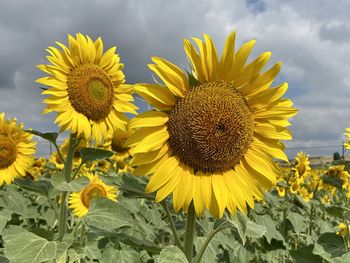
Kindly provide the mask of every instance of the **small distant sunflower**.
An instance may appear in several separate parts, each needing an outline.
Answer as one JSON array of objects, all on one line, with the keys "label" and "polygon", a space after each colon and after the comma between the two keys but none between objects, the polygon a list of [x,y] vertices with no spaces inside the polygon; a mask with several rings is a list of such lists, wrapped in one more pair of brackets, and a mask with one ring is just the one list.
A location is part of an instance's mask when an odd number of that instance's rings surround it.
[{"label": "small distant sunflower", "polygon": [[130,157],[129,148],[124,145],[127,139],[130,137],[131,133],[131,129],[124,128],[124,129],[117,128],[112,132],[111,132],[106,136],[105,143],[104,142],[103,148],[110,150],[114,152],[114,154],[110,159],[115,161],[118,162],[122,162]]},{"label": "small distant sunflower", "polygon": [[349,150],[350,148],[350,128],[346,128],[346,132],[344,134],[346,137],[346,142],[344,144],[345,148]]},{"label": "small distant sunflower", "polygon": [[109,186],[102,182],[98,175],[94,175],[91,173],[87,172],[83,175],[90,179],[90,184],[83,189],[79,192],[71,193],[68,200],[69,206],[73,211],[74,215],[78,217],[83,217],[88,211],[90,205],[90,201],[95,198],[99,198],[104,197],[114,201],[118,200],[117,199],[117,187],[113,186]]},{"label": "small distant sunflower", "polygon": [[134,157],[131,165],[138,166],[135,170],[136,175],[152,175],[146,189],[147,193],[157,191],[156,201],[159,202],[172,193],[174,210],[187,210],[192,201],[197,214],[201,215],[206,208],[216,217],[222,217],[226,208],[233,215],[237,209],[247,212],[246,202],[250,207],[254,207],[254,197],[263,199],[263,188],[269,188],[276,183],[279,169],[272,159],[277,158],[288,161],[284,151],[284,146],[279,140],[289,140],[293,137],[286,127],[290,125],[288,119],[297,113],[289,99],[282,98],[287,89],[287,82],[271,89],[271,85],[281,68],[280,62],[265,72],[259,73],[268,62],[272,53],[266,52],[246,65],[247,59],[254,45],[254,40],[245,43],[237,52],[234,48],[235,33],[231,33],[227,38],[221,58],[219,59],[213,41],[208,35],[204,35],[205,41],[194,38],[198,51],[190,41],[185,40],[184,45],[185,51],[192,66],[191,74],[188,74],[167,60],[154,56],[149,67],[165,84],[139,84],[134,86],[134,90],[156,109],[144,113],[133,119],[129,125],[139,129],[127,140],[127,145],[132,147],[131,152]]},{"label": "small distant sunflower", "polygon": [[303,152],[299,152],[298,154],[297,152],[297,157],[295,157],[296,163],[294,170],[295,171],[297,172],[299,176],[303,176],[308,174],[311,170],[309,158],[309,156]]},{"label": "small distant sunflower", "polygon": [[341,223],[336,227],[340,230],[336,232],[336,234],[341,236],[344,237],[349,233],[348,226],[346,224],[342,223]]},{"label": "small distant sunflower", "polygon": [[50,157],[49,160],[49,162],[54,164],[55,165],[57,169],[62,170],[63,170],[64,166],[64,163],[57,152],[53,152]]},{"label": "small distant sunflower", "polygon": [[125,80],[122,70],[123,66],[120,62],[119,56],[115,53],[116,47],[111,48],[103,54],[103,43],[100,37],[94,43],[89,36],[84,36],[78,32],[75,38],[68,34],[68,40],[69,46],[67,47],[61,43],[56,42],[62,50],[50,46],[47,51],[50,55],[46,57],[53,65],[38,65],[39,69],[50,75],[50,76],[38,79],[37,82],[51,87],[41,93],[50,96],[43,101],[48,105],[43,113],[57,112],[57,116],[55,122],[59,123],[62,131],[70,130],[78,135],[82,135],[87,139],[91,138],[98,143],[102,141],[108,130],[125,126],[127,120],[124,114],[126,112],[136,114],[137,107],[129,101],[133,101],[132,95],[128,94],[131,90],[129,86],[123,84]]},{"label": "small distant sunflower", "polygon": [[9,184],[13,182],[16,177],[25,177],[27,170],[29,170],[34,162],[34,154],[36,150],[36,143],[32,139],[33,135],[23,130],[24,126],[23,123],[17,124],[17,119],[9,119],[5,120],[5,113],[1,113],[0,116],[0,186],[4,184],[4,183]]}]

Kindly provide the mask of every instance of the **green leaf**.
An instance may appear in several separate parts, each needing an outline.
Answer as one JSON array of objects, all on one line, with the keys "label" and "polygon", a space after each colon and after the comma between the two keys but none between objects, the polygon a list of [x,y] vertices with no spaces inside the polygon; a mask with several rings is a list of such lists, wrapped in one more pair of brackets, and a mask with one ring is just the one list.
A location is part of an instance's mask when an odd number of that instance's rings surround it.
[{"label": "green leaf", "polygon": [[58,190],[60,191],[77,192],[81,191],[82,189],[90,183],[90,181],[87,177],[83,176],[81,176],[75,179],[69,183],[67,183],[62,173],[60,174],[51,176],[51,182],[54,187]]},{"label": "green leaf", "polygon": [[253,237],[257,238],[263,236],[266,232],[266,227],[263,225],[256,224],[256,223],[248,219],[246,215],[240,212],[238,212],[232,220],[229,220],[232,224],[237,230],[240,237],[244,245],[247,237]]},{"label": "green leaf", "polygon": [[85,245],[83,249],[84,255],[85,255],[91,259],[95,259],[97,260],[101,258],[101,253],[98,247],[98,243],[94,240],[90,241]]},{"label": "green leaf", "polygon": [[69,248],[73,243],[74,240],[72,235],[70,234],[65,234],[62,240],[63,241],[58,241],[56,242],[57,246],[56,258],[58,258],[62,256],[62,255],[66,253]]},{"label": "green leaf", "polygon": [[229,222],[231,222],[233,226],[237,229],[239,235],[243,243],[244,245],[245,243],[246,238],[245,236],[245,232],[247,225],[247,221],[248,219],[246,215],[238,211],[231,221]]},{"label": "green leaf", "polygon": [[14,185],[9,185],[4,192],[2,196],[2,198],[7,209],[8,209],[14,213],[21,215],[25,217],[30,217],[30,215],[29,211],[27,207],[26,200],[21,193],[18,192]]},{"label": "green leaf", "polygon": [[53,241],[49,241],[32,233],[28,232],[22,232],[15,235],[7,235],[5,238],[5,255],[9,259],[11,263],[37,263],[54,259],[56,255],[57,244]]},{"label": "green leaf", "polygon": [[158,254],[161,250],[159,247],[152,242],[146,240],[142,240],[134,238],[133,236],[129,236],[124,234],[117,234],[118,240],[119,241],[134,248],[138,249],[145,250],[152,253]]},{"label": "green leaf", "polygon": [[48,196],[49,195],[49,191],[52,187],[49,181],[44,180],[38,181],[34,181],[29,178],[25,178],[21,179],[15,179],[14,183],[23,189],[29,191],[44,195],[44,196]]},{"label": "green leaf", "polygon": [[0,263],[10,263],[10,261],[5,257],[1,255],[0,256]]},{"label": "green leaf", "polygon": [[97,198],[92,200],[91,201],[89,211],[83,220],[87,225],[97,228],[105,230],[114,230],[122,227],[129,226],[133,225],[133,219],[130,213],[123,207],[116,202],[114,202],[106,198]]},{"label": "green leaf", "polygon": [[264,235],[268,243],[271,244],[271,240],[273,239],[281,241],[284,241],[284,239],[282,235],[276,228],[276,222],[273,221],[270,215],[266,214],[261,216],[256,216],[255,218],[258,224],[263,225],[265,226],[266,230],[265,234]]},{"label": "green leaf", "polygon": [[247,237],[258,238],[263,236],[266,232],[266,227],[263,225],[256,224],[256,223],[250,220],[248,220],[246,229],[245,234]]},{"label": "green leaf", "polygon": [[312,254],[313,248],[313,246],[307,246],[309,247],[304,247],[300,249],[290,251],[290,255],[295,259],[296,263],[317,263],[322,262],[322,258],[320,256]]},{"label": "green leaf", "polygon": [[[217,262],[217,259],[218,247],[213,244],[217,242],[212,242],[215,240],[211,240],[206,249],[201,260],[201,263],[208,263]],[[194,244],[196,248],[196,251],[199,252],[207,238],[205,237],[197,237],[195,240]]]},{"label": "green leaf", "polygon": [[128,248],[121,250],[116,250],[115,248],[111,247],[107,247],[103,252],[102,256],[100,260],[105,263],[124,263],[135,262],[139,262],[140,260],[138,253],[135,250]]},{"label": "green leaf", "polygon": [[4,209],[0,211],[0,233],[1,233],[7,222],[8,221],[11,219],[11,212],[9,210],[5,209]]},{"label": "green leaf", "polygon": [[326,207],[325,210],[329,215],[342,219],[344,219],[344,215],[343,210],[345,210],[341,207],[337,206],[328,206],[330,207]]},{"label": "green leaf", "polygon": [[26,130],[26,132],[27,132],[40,137],[51,142],[55,144],[57,140],[58,136],[58,133],[56,132],[52,132],[42,133],[38,131],[34,130]]},{"label": "green leaf", "polygon": [[287,218],[290,222],[292,224],[293,228],[296,233],[301,233],[306,230],[306,225],[305,218],[301,215],[295,212],[289,211],[287,213]]},{"label": "green leaf", "polygon": [[80,149],[80,154],[83,163],[90,162],[97,160],[109,158],[109,157],[113,156],[114,153],[111,151],[105,150],[103,149],[99,149],[87,147],[85,148]]},{"label": "green leaf", "polygon": [[131,174],[123,174],[122,180],[122,184],[120,186],[120,190],[123,191],[126,197],[135,198],[139,198],[154,199],[154,195],[148,194],[145,193],[145,189],[147,182],[145,178],[141,177],[137,177]]},{"label": "green leaf", "polygon": [[160,254],[158,258],[158,263],[186,263],[188,262],[183,252],[176,246],[171,245],[163,249]]},{"label": "green leaf", "polygon": [[333,176],[329,176],[326,175],[322,176],[322,178],[323,182],[331,185],[339,189],[340,191],[342,188],[343,182],[340,178]]},{"label": "green leaf", "polygon": [[318,244],[321,245],[325,252],[329,253],[331,257],[337,257],[341,256],[347,252],[346,249],[343,238],[335,233],[325,233],[321,235],[317,241]]}]

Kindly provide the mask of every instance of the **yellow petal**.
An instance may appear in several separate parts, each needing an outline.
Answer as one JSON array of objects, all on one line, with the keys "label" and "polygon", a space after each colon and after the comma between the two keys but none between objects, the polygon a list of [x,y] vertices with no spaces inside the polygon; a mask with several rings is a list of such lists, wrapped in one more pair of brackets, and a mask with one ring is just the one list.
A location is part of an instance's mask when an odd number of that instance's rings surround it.
[{"label": "yellow petal", "polygon": [[155,84],[138,84],[133,87],[134,91],[143,98],[149,103],[160,110],[162,110],[167,111],[172,109],[176,102],[175,97],[169,90],[167,87],[165,87]]},{"label": "yellow petal", "polygon": [[155,172],[153,176],[151,176],[151,178],[149,182],[146,187],[146,193],[148,193],[153,192],[157,190],[171,179],[174,175],[179,163],[178,159],[176,157],[172,156],[164,161]]},{"label": "yellow petal", "polygon": [[169,119],[168,114],[158,111],[150,111],[143,113],[132,119],[129,123],[129,127],[130,129],[142,127],[150,127],[159,126],[165,124],[168,120]]}]

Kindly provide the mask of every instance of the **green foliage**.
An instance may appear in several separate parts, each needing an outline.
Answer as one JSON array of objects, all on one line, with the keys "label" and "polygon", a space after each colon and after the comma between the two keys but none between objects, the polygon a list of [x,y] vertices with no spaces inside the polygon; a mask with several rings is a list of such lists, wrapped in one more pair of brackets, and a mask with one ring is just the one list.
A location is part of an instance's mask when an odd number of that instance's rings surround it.
[{"label": "green foliage", "polygon": [[88,214],[83,218],[83,222],[89,226],[109,231],[115,230],[122,227],[129,226],[133,225],[133,220],[131,220],[131,216],[128,210],[127,210],[122,206],[120,204],[104,198],[99,198],[101,199],[96,199],[91,201],[90,208]]},{"label": "green foliage", "polygon": [[185,256],[181,250],[177,247],[172,245],[165,248],[161,251],[157,261],[159,263],[186,263],[188,262]]},{"label": "green foliage", "polygon": [[58,137],[58,133],[56,132],[50,132],[42,133],[38,131],[34,130],[27,130],[27,132],[32,133],[32,134],[42,138],[54,144],[56,144],[57,139]]},{"label": "green foliage", "polygon": [[[170,228],[168,214],[169,212],[181,244],[185,237],[186,213],[174,213],[170,197],[160,204],[154,202],[155,194],[145,194],[145,188],[148,181],[148,177],[137,177],[127,172],[117,173],[111,168],[108,173],[98,174],[105,184],[118,187],[119,191],[117,203],[105,198],[92,199],[89,205],[89,211],[83,218],[77,219],[69,211],[67,223],[67,230],[62,238],[58,236],[59,209],[62,192],[79,192],[91,182],[87,177],[78,177],[67,183],[62,172],[47,164],[39,181],[34,181],[29,178],[17,179],[14,184],[3,187],[0,191],[0,250],[4,256],[0,256],[0,262],[141,262],[154,263],[188,262],[181,248],[175,246],[174,229]],[[336,187],[335,195],[331,197],[331,204],[323,204],[322,199],[326,190],[315,191],[312,199],[308,202],[301,197],[287,193],[284,197],[279,197],[275,189],[265,194],[265,201],[255,202],[255,209],[249,209],[247,214],[238,211],[236,215],[230,217],[226,215],[220,220],[213,219],[207,212],[197,220],[196,231],[194,242],[194,256],[198,256],[204,245],[206,248],[201,259],[202,263],[218,262],[222,263],[233,262],[273,262],[332,262],[341,263],[350,262],[350,237],[348,233],[339,234],[339,223],[349,224],[350,208],[342,180],[334,176],[323,176],[323,182]],[[84,161],[89,163],[111,156],[109,151],[85,148],[80,152]],[[278,186],[287,189],[290,184],[280,181]],[[55,135],[45,134],[46,138],[55,140]]]},{"label": "green foliage", "polygon": [[84,148],[80,149],[80,154],[82,159],[82,163],[92,162],[93,161],[107,158],[112,156],[114,153],[110,151],[102,149],[91,148],[87,147],[88,148]]},{"label": "green foliage", "polygon": [[32,233],[25,231],[23,228],[22,231],[18,233],[17,231],[14,233],[9,232],[3,237],[5,241],[5,255],[11,262],[16,263],[37,263],[45,261],[54,259],[56,256],[57,247],[57,243],[53,241],[49,241],[43,238]]},{"label": "green foliage", "polygon": [[89,180],[87,177],[83,176],[79,177],[68,183],[66,181],[63,175],[63,173],[58,173],[60,174],[54,175],[51,178],[51,183],[57,190],[61,191],[74,192],[78,192],[82,190],[85,186],[89,184]]}]

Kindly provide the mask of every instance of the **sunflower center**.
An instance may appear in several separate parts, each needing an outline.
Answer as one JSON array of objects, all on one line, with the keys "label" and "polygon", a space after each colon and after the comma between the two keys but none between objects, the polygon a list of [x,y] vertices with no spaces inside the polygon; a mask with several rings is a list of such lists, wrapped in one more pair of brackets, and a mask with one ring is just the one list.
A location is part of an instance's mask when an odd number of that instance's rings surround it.
[{"label": "sunflower center", "polygon": [[0,134],[0,169],[3,169],[8,167],[15,162],[17,155],[17,148],[15,142],[14,142],[9,138],[5,136],[1,136]]},{"label": "sunflower center", "polygon": [[205,172],[214,172],[223,171],[234,168],[240,161],[248,149],[253,137],[254,125],[253,118],[247,102],[240,92],[234,88],[233,84],[221,82],[209,82],[192,88],[186,95],[186,96],[178,101],[170,114],[167,124],[169,135],[169,143],[174,155],[178,156],[182,162],[197,170]]},{"label": "sunflower center", "polygon": [[95,198],[97,198],[106,197],[107,195],[105,190],[102,185],[96,184],[92,184],[86,187],[85,187],[82,193],[82,203],[83,203],[85,207],[89,208],[91,200]]},{"label": "sunflower center", "polygon": [[74,69],[69,76],[67,81],[68,89],[68,94],[69,100],[75,110],[92,120],[97,121],[105,118],[109,114],[112,109],[113,101],[113,84],[107,73],[96,65],[88,64],[83,64]]}]

